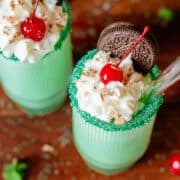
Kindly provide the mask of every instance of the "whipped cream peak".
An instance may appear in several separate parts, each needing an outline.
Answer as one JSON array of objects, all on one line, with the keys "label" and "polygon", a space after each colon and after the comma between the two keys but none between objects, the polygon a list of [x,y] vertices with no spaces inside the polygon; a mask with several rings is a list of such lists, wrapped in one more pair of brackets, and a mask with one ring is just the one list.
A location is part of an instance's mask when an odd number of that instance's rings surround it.
[{"label": "whipped cream peak", "polygon": [[32,13],[34,9],[35,1],[33,0],[4,0],[0,2],[0,50],[7,59],[14,55],[22,62],[28,61],[30,63],[34,63],[41,59],[45,54],[53,50],[55,44],[59,39],[60,32],[66,24],[67,20],[67,14],[63,12],[62,7],[56,5],[57,0],[46,0],[40,1],[36,11],[36,16],[43,19],[46,25],[46,33],[44,38],[40,42],[36,42],[30,39],[26,39],[21,33],[20,28],[21,23],[29,17]]},{"label": "whipped cream peak", "polygon": [[100,80],[99,74],[102,68],[105,64],[110,63],[114,64],[119,60],[116,58],[111,58],[109,54],[100,50],[93,58],[86,61],[81,77],[75,81],[77,89],[77,95],[78,103],[81,109],[89,113],[93,116],[103,121],[110,122],[113,120],[117,124],[122,124],[132,119],[132,115],[138,108],[138,101],[142,94],[145,90],[147,88],[145,84],[143,75],[135,71],[133,67],[133,63],[131,59],[131,55],[127,56],[124,60],[122,64],[120,65],[123,71],[124,81],[122,82],[117,81],[111,82],[106,85],[103,84]]}]

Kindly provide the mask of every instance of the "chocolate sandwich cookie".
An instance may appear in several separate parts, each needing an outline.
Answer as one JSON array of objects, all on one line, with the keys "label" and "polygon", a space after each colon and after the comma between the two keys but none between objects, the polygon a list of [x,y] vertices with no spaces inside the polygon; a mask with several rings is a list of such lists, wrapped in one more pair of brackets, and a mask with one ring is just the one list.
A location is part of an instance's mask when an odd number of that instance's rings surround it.
[{"label": "chocolate sandwich cookie", "polygon": [[[110,52],[112,56],[119,57],[119,58],[123,56],[123,55],[132,44],[137,40],[140,35],[142,31],[132,24],[124,22],[117,22],[108,26],[104,29],[100,35],[97,45],[97,48],[106,52]],[[132,58],[134,62],[134,64],[138,66],[143,72],[147,72],[153,67],[158,51],[158,47],[151,34],[147,34],[142,40],[135,48],[132,53]]]}]

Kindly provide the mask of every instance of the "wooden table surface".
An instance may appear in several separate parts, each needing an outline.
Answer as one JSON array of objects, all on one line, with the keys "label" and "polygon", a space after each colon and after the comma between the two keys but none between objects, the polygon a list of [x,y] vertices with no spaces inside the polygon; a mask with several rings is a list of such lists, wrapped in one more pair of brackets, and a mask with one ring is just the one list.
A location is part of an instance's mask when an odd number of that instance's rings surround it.
[{"label": "wooden table surface", "polygon": [[[81,158],[77,152],[73,143],[71,124],[71,111],[70,104],[68,99],[62,108],[52,114],[42,117],[36,117],[30,118],[8,98],[0,86],[0,180],[2,179],[2,170],[5,163],[10,162],[13,158],[24,159],[28,164],[28,171],[25,179],[30,180],[59,180],[63,179],[78,180],[94,179],[131,180],[178,180],[180,177],[171,174],[168,169],[168,156],[172,153],[180,150],[180,113],[179,109],[180,105],[180,87],[178,83],[168,91],[165,97],[166,103],[161,107],[157,117],[150,145],[146,153],[141,160],[136,163],[132,168],[127,171],[115,176],[103,176],[89,169]],[[180,41],[179,30],[176,28],[172,27],[163,34],[161,37],[163,30],[157,30],[155,33],[160,43],[160,57],[157,63],[161,69],[163,69],[180,54]],[[47,152],[46,147],[50,148],[51,152]]]},{"label": "wooden table surface", "polygon": [[[135,164],[132,168],[125,172],[115,176],[103,176],[89,169],[81,158],[77,152],[73,143],[71,124],[71,111],[70,104],[68,99],[62,108],[52,114],[42,117],[36,117],[30,118],[8,98],[0,86],[0,180],[2,179],[2,170],[5,163],[10,162],[13,158],[24,159],[28,164],[28,171],[25,179],[30,180],[59,180],[63,179],[78,180],[95,179],[102,180],[106,179],[119,180],[178,180],[180,177],[171,174],[168,169],[168,156],[172,153],[180,150],[180,113],[179,109],[180,105],[179,95],[180,84],[178,84],[169,89],[165,98],[165,104],[160,108],[155,125],[150,145],[146,153],[140,161]],[[169,64],[169,62],[179,55],[180,44],[177,43],[174,47],[170,46],[166,47],[167,49],[160,54],[159,64],[162,69]],[[50,152],[47,152],[47,145]]]},{"label": "wooden table surface", "polygon": [[[162,106],[158,114],[150,145],[146,153],[140,161],[135,164],[132,168],[125,172],[115,176],[103,176],[89,169],[79,155],[76,150],[73,143],[71,127],[71,111],[69,99],[61,109],[49,115],[42,117],[29,118],[14,104],[6,96],[2,89],[0,89],[0,129],[1,127],[0,136],[0,172],[2,172],[3,165],[15,157],[19,159],[24,159],[28,164],[28,171],[26,179],[31,180],[44,180],[48,179],[52,180],[67,179],[75,180],[78,179],[116,179],[129,180],[133,179],[142,180],[178,180],[180,177],[172,175],[171,174],[168,169],[168,156],[173,152],[180,150],[180,127],[179,116],[180,116],[179,107],[180,103],[167,103]],[[48,144],[54,151],[48,152],[44,149]]]},{"label": "wooden table surface", "polygon": [[[28,171],[25,179],[30,180],[59,180],[63,179],[77,180],[96,179],[101,180],[105,179],[120,180],[178,180],[180,177],[171,174],[168,169],[168,156],[172,153],[180,150],[180,115],[179,106],[180,108],[179,94],[180,84],[177,84],[168,91],[165,97],[166,102],[160,109],[157,118],[150,145],[146,153],[140,161],[135,164],[132,168],[125,172],[115,176],[104,176],[94,172],[88,168],[77,152],[73,143],[71,125],[71,111],[70,104],[68,99],[62,108],[52,114],[42,117],[36,117],[30,118],[13,103],[6,95],[0,86],[0,180],[2,179],[2,169],[5,163],[10,162],[13,158],[24,159],[28,164]],[[175,47],[161,54],[160,59],[160,66],[163,68],[173,59],[179,54],[179,46]],[[50,147],[50,152],[46,152],[47,146]]]}]

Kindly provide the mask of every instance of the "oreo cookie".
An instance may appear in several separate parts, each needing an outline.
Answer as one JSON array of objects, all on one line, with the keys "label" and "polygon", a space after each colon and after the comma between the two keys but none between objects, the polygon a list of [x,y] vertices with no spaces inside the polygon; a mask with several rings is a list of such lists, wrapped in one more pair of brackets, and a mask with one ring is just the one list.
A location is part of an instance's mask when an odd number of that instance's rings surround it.
[{"label": "oreo cookie", "polygon": [[[119,58],[123,56],[123,55],[127,50],[138,38],[141,34],[143,30],[137,29],[139,28],[134,25],[129,23],[123,22],[117,22],[108,26],[102,31],[98,40],[97,47],[100,50],[102,50],[106,52],[110,52],[112,56],[119,57]],[[132,52],[132,58],[137,68],[137,66],[144,72],[148,72],[153,66],[158,53],[158,49],[157,45],[155,41],[150,33],[148,33],[135,48]]]}]

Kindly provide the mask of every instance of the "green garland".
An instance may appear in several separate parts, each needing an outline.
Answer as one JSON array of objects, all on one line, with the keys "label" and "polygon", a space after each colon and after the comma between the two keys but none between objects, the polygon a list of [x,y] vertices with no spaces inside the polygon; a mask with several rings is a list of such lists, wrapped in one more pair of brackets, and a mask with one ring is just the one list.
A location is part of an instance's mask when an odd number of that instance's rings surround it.
[{"label": "green garland", "polygon": [[[60,33],[59,38],[55,45],[54,46],[54,50],[56,50],[60,49],[63,42],[66,38],[71,30],[71,11],[69,6],[67,0],[62,0],[62,6],[63,12],[67,13],[68,16],[66,25],[65,26],[61,32]],[[4,56],[2,51],[0,51],[0,55],[2,55],[4,59],[14,61],[19,61],[19,60],[14,54],[10,57],[8,58]],[[42,59],[50,53],[53,51],[51,51],[47,53],[40,59]]]},{"label": "green garland", "polygon": [[143,126],[145,124],[150,122],[152,117],[156,114],[159,108],[163,102],[163,97],[161,96],[157,96],[156,93],[156,88],[155,88],[144,98],[142,98],[142,102],[145,104],[143,108],[133,115],[132,120],[122,125],[116,125],[112,122],[113,123],[108,123],[101,120],[95,117],[93,117],[87,112],[81,110],[78,103],[76,96],[77,90],[76,86],[74,82],[77,79],[79,79],[82,73],[85,64],[87,60],[92,59],[97,52],[97,49],[89,51],[85,56],[84,55],[81,59],[76,65],[76,66],[71,77],[69,87],[69,92],[71,101],[71,105],[80,115],[85,121],[91,124],[103,129],[107,131],[124,131]]}]

